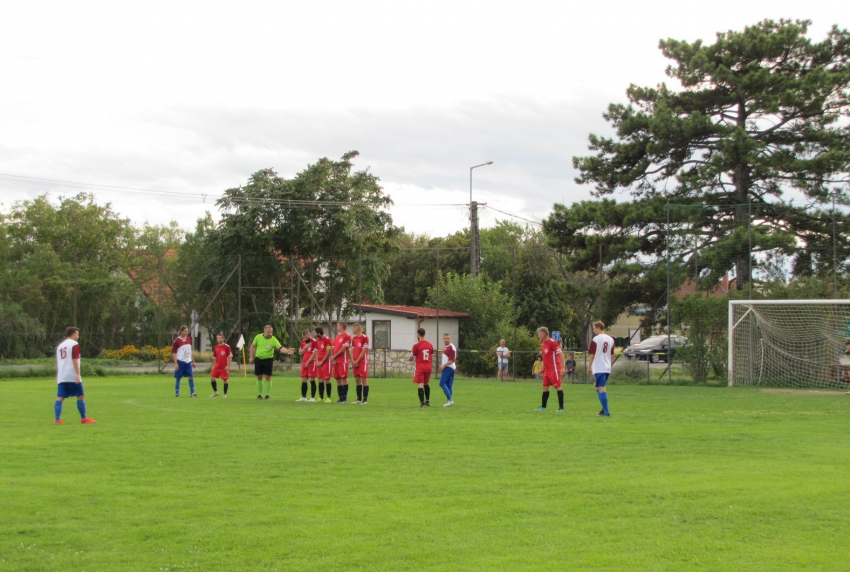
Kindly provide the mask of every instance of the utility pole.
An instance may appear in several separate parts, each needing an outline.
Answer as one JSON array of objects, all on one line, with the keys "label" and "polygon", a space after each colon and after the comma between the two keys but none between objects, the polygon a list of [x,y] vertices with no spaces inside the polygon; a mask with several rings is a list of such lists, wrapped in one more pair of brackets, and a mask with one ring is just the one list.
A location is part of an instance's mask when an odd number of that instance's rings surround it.
[{"label": "utility pole", "polygon": [[471,275],[476,279],[480,270],[480,240],[478,214],[478,204],[475,200],[470,203],[470,226],[471,248]]},{"label": "utility pole", "polygon": [[471,264],[470,268],[471,274],[475,279],[478,276],[480,268],[480,242],[478,218],[478,202],[472,201],[472,173],[475,168],[492,165],[493,161],[488,162],[470,167],[470,227],[471,249]]}]

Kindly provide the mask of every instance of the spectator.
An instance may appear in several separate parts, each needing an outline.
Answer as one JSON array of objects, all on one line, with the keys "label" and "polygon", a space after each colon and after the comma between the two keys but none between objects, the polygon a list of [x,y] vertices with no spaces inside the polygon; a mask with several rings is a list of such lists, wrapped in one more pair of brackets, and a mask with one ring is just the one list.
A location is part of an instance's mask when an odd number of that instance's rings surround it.
[{"label": "spectator", "polygon": [[541,371],[543,367],[542,355],[539,353],[533,365],[532,372],[535,380],[541,380],[542,378]]},{"label": "spectator", "polygon": [[566,369],[566,379],[572,380],[574,376],[576,365],[575,355],[574,352],[570,352],[569,356],[565,363]]},{"label": "spectator", "polygon": [[510,357],[510,352],[506,345],[506,340],[501,338],[499,347],[496,350],[498,361],[498,379],[503,382],[508,373],[508,361]]}]

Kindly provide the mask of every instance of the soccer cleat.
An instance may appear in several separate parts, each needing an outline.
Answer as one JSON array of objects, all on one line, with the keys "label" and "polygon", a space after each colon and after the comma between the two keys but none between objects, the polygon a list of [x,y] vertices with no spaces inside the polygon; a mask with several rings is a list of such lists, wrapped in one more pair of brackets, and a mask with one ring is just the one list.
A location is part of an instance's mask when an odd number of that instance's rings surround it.
[{"label": "soccer cleat", "polygon": [[55,420],[55,424],[62,424],[66,423],[64,421],[60,419],[61,420]]},{"label": "soccer cleat", "polygon": [[444,407],[450,407],[454,405],[454,402],[450,400],[451,401],[447,401],[444,405]]},{"label": "soccer cleat", "polygon": [[219,395],[220,394],[216,391],[214,392],[209,396],[211,397],[215,397]]},{"label": "soccer cleat", "polygon": [[360,404],[363,402],[360,400],[356,400],[356,401],[352,403],[356,404]]},{"label": "soccer cleat", "polygon": [[564,412],[565,410],[564,408],[560,408],[555,411],[557,412]]},{"label": "soccer cleat", "polygon": [[596,415],[598,416],[596,417],[610,417],[610,413],[605,413],[602,411]]},{"label": "soccer cleat", "polygon": [[269,394],[268,396],[267,394],[264,398],[265,400],[269,400],[270,398]]},{"label": "soccer cleat", "polygon": [[428,407],[430,407],[430,401],[428,400],[425,401],[425,406]]},{"label": "soccer cleat", "polygon": [[341,399],[338,399],[336,403],[345,403],[345,400],[344,400],[340,398]]},{"label": "soccer cleat", "polygon": [[175,397],[178,398],[181,396],[178,394],[176,394]]},{"label": "soccer cleat", "polygon": [[328,397],[324,399],[324,402],[327,403],[332,403],[332,402],[331,398]]},{"label": "soccer cleat", "polygon": [[227,396],[229,395],[225,394],[224,393],[223,398],[227,398]]},{"label": "soccer cleat", "polygon": [[306,400],[309,402],[314,402],[318,401],[314,398],[311,398]]},{"label": "soccer cleat", "polygon": [[536,408],[536,411],[545,411],[548,409],[545,407],[541,407],[543,406]]},{"label": "soccer cleat", "polygon": [[197,396],[197,394],[196,393],[192,393],[191,396],[192,398],[196,398]]},{"label": "soccer cleat", "polygon": [[420,403],[420,408],[422,408],[426,407],[426,405],[424,401]]},{"label": "soccer cleat", "polygon": [[367,404],[367,401],[361,401],[360,404],[363,405]]},{"label": "soccer cleat", "polygon": [[604,409],[602,409],[598,414],[599,416],[600,414],[600,416],[604,414]]},{"label": "soccer cleat", "polygon": [[81,424],[95,424],[98,422],[90,418],[82,418],[81,420]]},{"label": "soccer cleat", "polygon": [[262,400],[263,399],[262,395],[258,395],[257,398],[258,400]]},{"label": "soccer cleat", "polygon": [[308,401],[306,397],[302,397],[298,399],[297,398],[296,402],[306,402]]}]

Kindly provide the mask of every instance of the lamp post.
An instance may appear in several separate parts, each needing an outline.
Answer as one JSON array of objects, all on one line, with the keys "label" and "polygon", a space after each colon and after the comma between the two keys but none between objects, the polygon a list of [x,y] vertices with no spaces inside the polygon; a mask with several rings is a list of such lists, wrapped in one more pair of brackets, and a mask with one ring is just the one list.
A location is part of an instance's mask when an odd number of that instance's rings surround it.
[{"label": "lamp post", "polygon": [[470,224],[471,246],[471,273],[474,279],[478,276],[480,264],[480,246],[478,220],[478,203],[472,200],[472,177],[473,169],[485,166],[492,165],[493,161],[488,162],[470,167]]}]

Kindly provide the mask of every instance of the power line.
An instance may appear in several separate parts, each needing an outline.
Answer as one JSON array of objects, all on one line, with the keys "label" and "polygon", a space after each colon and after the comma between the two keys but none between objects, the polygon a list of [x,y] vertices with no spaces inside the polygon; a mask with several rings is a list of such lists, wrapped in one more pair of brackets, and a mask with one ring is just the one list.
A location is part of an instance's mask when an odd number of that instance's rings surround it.
[{"label": "power line", "polygon": [[[155,195],[166,195],[171,199],[176,197],[204,201],[208,199],[216,200],[227,198],[231,203],[240,204],[262,204],[288,206],[295,208],[321,207],[346,207],[373,206],[362,202],[321,200],[315,199],[290,199],[270,197],[247,197],[229,196],[221,194],[197,193],[181,191],[171,191],[77,182],[23,176],[0,173],[0,184],[6,182],[21,188],[35,188],[46,191],[47,187],[58,186],[72,189],[87,190],[95,189],[103,193],[123,194],[130,193],[143,193]],[[466,203],[391,203],[377,208],[403,207],[401,208],[440,207],[448,208],[465,207]]]},{"label": "power line", "polygon": [[534,220],[500,210],[488,205],[483,205],[483,208],[486,208],[514,218],[516,218],[530,223],[535,224],[542,226],[544,224],[540,221]]}]

